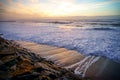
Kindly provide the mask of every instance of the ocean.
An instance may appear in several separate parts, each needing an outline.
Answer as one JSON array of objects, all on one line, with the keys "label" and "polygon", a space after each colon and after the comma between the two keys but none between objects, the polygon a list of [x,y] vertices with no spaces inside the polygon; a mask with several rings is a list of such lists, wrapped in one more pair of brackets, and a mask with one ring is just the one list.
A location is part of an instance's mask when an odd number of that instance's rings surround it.
[{"label": "ocean", "polygon": [[68,49],[75,50],[86,56],[91,55],[98,56],[102,56],[113,60],[120,63],[120,18],[111,18],[100,17],[96,18],[78,18],[60,19],[56,19],[32,20],[28,21],[24,20],[14,21],[1,21],[0,24],[0,33],[3,34],[3,37],[11,40],[19,40],[35,42],[41,44],[47,44],[53,46],[63,47]]}]

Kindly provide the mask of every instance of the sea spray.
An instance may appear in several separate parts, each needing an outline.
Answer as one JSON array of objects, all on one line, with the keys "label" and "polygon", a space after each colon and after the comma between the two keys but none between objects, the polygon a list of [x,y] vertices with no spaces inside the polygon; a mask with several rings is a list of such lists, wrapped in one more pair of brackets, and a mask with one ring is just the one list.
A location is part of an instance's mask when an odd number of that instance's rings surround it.
[{"label": "sea spray", "polygon": [[85,77],[86,72],[89,68],[89,67],[100,59],[100,57],[92,56],[88,56],[86,57],[82,60],[81,61],[69,66],[66,67],[64,67],[69,69],[75,67],[76,65],[75,71],[74,69],[74,73],[82,76],[83,77]]}]

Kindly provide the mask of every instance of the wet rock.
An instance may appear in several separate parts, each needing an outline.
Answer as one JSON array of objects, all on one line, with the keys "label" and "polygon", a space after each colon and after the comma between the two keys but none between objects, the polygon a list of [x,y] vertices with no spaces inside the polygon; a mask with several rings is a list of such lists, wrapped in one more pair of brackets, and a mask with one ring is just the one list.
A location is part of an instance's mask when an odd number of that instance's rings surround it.
[{"label": "wet rock", "polygon": [[69,71],[54,64],[53,62],[45,60],[46,59],[42,58],[34,53],[26,49],[21,47],[13,41],[2,39],[4,38],[0,37],[0,80],[80,80],[80,78],[74,74],[72,73],[74,72]]},{"label": "wet rock", "polygon": [[11,80],[33,80],[38,77],[39,77],[40,73],[25,73],[27,74],[22,74],[11,78]]},{"label": "wet rock", "polygon": [[23,60],[25,61],[21,61],[17,64],[16,65],[16,70],[11,74],[14,76],[22,74],[28,72],[32,72],[33,66],[29,60]]},{"label": "wet rock", "polygon": [[58,76],[54,74],[50,74],[48,75],[51,79],[55,79],[59,77]]},{"label": "wet rock", "polygon": [[51,80],[48,76],[42,75],[43,76],[39,76],[39,80]]},{"label": "wet rock", "polygon": [[16,64],[15,66],[14,64],[10,69],[11,71],[15,71],[17,68]]},{"label": "wet rock", "polygon": [[0,60],[0,65],[4,64],[2,63],[4,62]]},{"label": "wet rock", "polygon": [[45,70],[44,68],[40,67],[38,68],[36,68],[35,71],[37,72],[41,72]]},{"label": "wet rock", "polygon": [[0,70],[3,71],[7,71],[8,69],[8,67],[4,65],[0,65]]}]

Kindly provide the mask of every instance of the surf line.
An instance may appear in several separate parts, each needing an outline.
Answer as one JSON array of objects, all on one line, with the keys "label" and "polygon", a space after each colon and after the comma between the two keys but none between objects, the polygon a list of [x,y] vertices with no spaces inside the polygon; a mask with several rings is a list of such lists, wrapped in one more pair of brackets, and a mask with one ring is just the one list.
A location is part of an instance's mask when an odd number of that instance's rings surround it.
[{"label": "surf line", "polygon": [[96,62],[100,59],[100,57],[92,56],[88,56],[86,57],[82,60],[81,61],[70,66],[66,67],[67,68],[69,69],[70,68],[76,67],[74,71],[74,73],[79,75],[83,77],[85,77],[85,75],[90,66]]}]

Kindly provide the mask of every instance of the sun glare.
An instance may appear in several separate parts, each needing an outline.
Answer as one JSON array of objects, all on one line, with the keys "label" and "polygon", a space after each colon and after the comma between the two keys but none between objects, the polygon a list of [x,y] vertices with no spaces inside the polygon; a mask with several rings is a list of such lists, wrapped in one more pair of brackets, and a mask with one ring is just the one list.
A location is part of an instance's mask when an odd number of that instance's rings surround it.
[{"label": "sun glare", "polygon": [[120,13],[118,8],[119,6],[118,4],[120,1],[116,0],[117,1],[106,1],[100,2],[102,1],[94,2],[81,1],[75,2],[78,0],[59,0],[61,1],[55,0],[45,0],[47,1],[40,0],[36,0],[22,1],[24,0],[19,1],[9,0],[2,1],[0,1],[0,14],[1,14],[5,17],[14,17],[12,16],[17,17],[24,16],[33,18],[36,17],[58,17],[75,16],[91,16],[108,15],[119,15],[119,13]]}]

